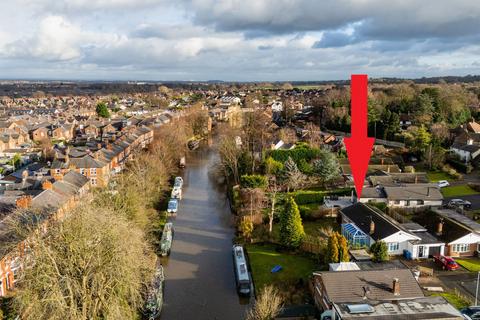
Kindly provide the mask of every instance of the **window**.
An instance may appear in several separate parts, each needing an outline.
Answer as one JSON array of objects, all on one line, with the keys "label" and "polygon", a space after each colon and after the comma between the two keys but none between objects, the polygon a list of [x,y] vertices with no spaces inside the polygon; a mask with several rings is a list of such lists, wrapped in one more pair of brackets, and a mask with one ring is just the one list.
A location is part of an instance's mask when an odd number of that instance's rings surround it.
[{"label": "window", "polygon": [[84,168],[80,168],[80,174],[85,175],[86,171]]},{"label": "window", "polygon": [[95,178],[91,178],[91,185],[96,186],[97,184],[97,179]]},{"label": "window", "polygon": [[96,174],[96,168],[91,168],[90,171],[90,175],[95,176]]},{"label": "window", "polygon": [[61,170],[59,169],[55,169],[55,173],[57,174],[60,174],[61,172]]},{"label": "window", "polygon": [[452,248],[452,251],[460,253],[467,252],[469,251],[469,244],[454,244]]},{"label": "window", "polygon": [[398,251],[399,249],[399,243],[397,242],[395,243],[390,243],[386,244],[388,245],[388,250],[389,252]]},{"label": "window", "polygon": [[400,204],[400,200],[394,200],[394,204],[399,205]]}]

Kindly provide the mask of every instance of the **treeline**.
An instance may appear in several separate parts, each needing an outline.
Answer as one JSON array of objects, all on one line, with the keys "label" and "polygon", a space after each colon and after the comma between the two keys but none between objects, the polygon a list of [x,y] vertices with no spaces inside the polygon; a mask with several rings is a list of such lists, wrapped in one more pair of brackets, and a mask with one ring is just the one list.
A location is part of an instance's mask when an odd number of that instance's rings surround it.
[{"label": "treeline", "polygon": [[29,250],[21,262],[24,267],[16,283],[16,291],[8,308],[23,319],[139,319],[144,300],[144,292],[154,273],[156,262],[157,246],[166,218],[162,205],[170,187],[170,180],[176,170],[179,158],[185,154],[187,141],[193,134],[193,123],[197,121],[198,114],[193,114],[156,130],[155,139],[147,152],[139,153],[122,173],[112,178],[109,188],[94,190],[80,206],[68,213],[67,218],[62,221],[50,223],[46,230],[40,230],[32,212],[16,212],[16,223],[12,225],[12,232],[28,239]]}]

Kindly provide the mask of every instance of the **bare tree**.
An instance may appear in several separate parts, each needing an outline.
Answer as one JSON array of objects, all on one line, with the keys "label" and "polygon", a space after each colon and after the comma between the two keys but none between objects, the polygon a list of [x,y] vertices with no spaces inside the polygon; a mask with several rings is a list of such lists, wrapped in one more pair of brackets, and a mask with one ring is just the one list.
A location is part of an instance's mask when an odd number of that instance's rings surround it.
[{"label": "bare tree", "polygon": [[155,264],[154,255],[144,240],[144,234],[140,229],[108,208],[87,205],[78,208],[63,222],[50,223],[46,233],[32,231],[28,240],[29,250],[23,261],[24,268],[18,281],[18,289],[14,298],[14,302],[21,319],[131,319],[136,317],[139,308],[142,304],[142,291],[147,280],[152,276]]},{"label": "bare tree", "polygon": [[244,200],[241,202],[245,204],[244,209],[245,214],[249,214],[252,221],[254,220],[254,216],[262,210],[265,207],[266,201],[265,191],[260,188],[241,188],[241,196]]},{"label": "bare tree", "polygon": [[239,183],[239,161],[243,151],[241,147],[237,143],[235,137],[229,136],[222,136],[219,141],[218,148],[219,153],[222,167],[223,167],[225,175],[228,178],[231,174],[233,177],[234,183],[237,184]]},{"label": "bare tree", "polygon": [[277,183],[276,178],[274,175],[270,180],[268,189],[270,202],[270,210],[268,214],[269,220],[269,233],[271,234],[273,230],[273,223],[275,212],[276,200],[277,194],[279,191],[279,187]]},{"label": "bare tree", "polygon": [[263,288],[259,296],[254,305],[247,313],[246,320],[273,320],[279,313],[283,305],[283,300],[278,290],[271,285],[268,285]]}]

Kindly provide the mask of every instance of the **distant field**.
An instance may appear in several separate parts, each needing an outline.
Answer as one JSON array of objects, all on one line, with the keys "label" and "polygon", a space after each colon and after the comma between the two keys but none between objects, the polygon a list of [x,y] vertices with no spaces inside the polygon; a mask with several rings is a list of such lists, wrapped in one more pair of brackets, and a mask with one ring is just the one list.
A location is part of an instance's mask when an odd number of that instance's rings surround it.
[{"label": "distant field", "polygon": [[456,186],[451,186],[442,188],[441,191],[444,197],[459,197],[469,195],[473,195],[478,194],[480,193],[476,191],[469,186],[467,185],[458,185]]},{"label": "distant field", "polygon": [[296,89],[303,90],[309,90],[318,89],[323,86],[319,85],[297,85],[293,87]]}]

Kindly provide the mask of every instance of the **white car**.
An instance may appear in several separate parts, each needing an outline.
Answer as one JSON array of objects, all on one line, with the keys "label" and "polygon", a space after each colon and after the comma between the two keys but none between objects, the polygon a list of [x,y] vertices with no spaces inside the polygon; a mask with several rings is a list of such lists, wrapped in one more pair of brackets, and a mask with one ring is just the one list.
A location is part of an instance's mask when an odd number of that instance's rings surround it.
[{"label": "white car", "polygon": [[448,181],[446,180],[440,180],[441,181],[438,181],[437,185],[439,185],[437,186],[441,188],[445,187],[448,187],[450,185]]},{"label": "white car", "polygon": [[174,183],[174,188],[182,188],[183,184],[183,178],[181,177],[176,177]]},{"label": "white car", "polygon": [[171,194],[171,198],[181,200],[182,198],[182,189],[177,187],[174,187],[172,190]]},{"label": "white car", "polygon": [[178,200],[176,199],[170,199],[168,203],[167,210],[168,213],[176,214],[178,209]]}]

